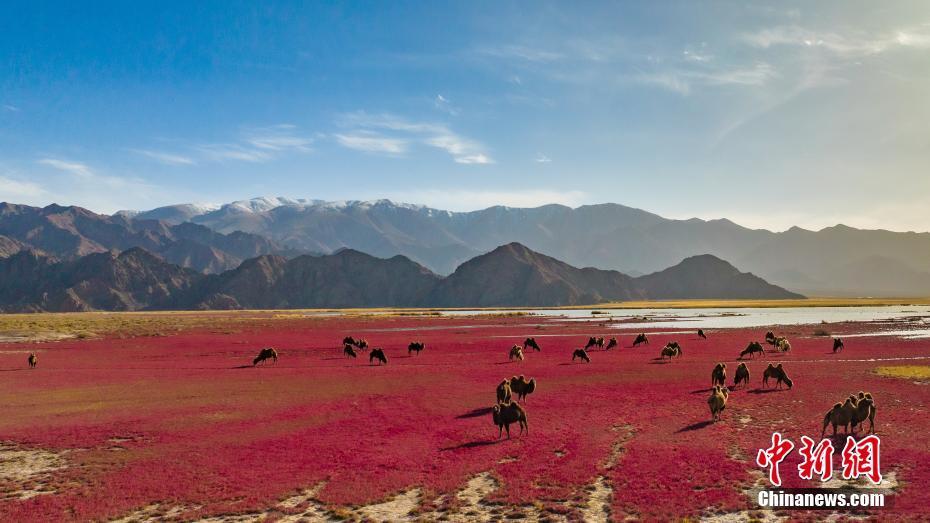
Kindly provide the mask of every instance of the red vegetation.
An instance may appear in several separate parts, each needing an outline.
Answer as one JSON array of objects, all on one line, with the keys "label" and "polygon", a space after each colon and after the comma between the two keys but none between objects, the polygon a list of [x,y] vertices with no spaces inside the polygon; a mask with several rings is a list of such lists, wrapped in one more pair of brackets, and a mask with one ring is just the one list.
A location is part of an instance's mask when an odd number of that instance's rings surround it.
[{"label": "red vegetation", "polygon": [[[0,499],[0,519],[8,521],[115,518],[153,503],[199,507],[184,513],[184,518],[264,509],[301,489],[325,482],[318,500],[333,505],[372,503],[415,485],[429,498],[458,489],[472,476],[488,470],[502,485],[493,498],[502,502],[551,504],[576,498],[601,474],[613,488],[613,517],[629,515],[652,520],[756,509],[743,490],[756,482],[755,452],[767,446],[774,430],[799,443],[800,435],[818,436],[826,410],[852,392],[869,390],[877,400],[876,432],[882,439],[883,474],[895,473],[900,484],[893,507],[873,515],[926,521],[930,510],[930,423],[925,410],[930,401],[930,386],[874,375],[876,365],[925,364],[926,360],[875,362],[872,358],[908,358],[930,354],[930,339],[905,340],[889,337],[845,337],[846,350],[834,355],[830,338],[811,336],[814,326],[785,329],[793,344],[791,353],[770,353],[747,363],[754,378],[748,387],[731,392],[721,423],[710,424],[707,377],[716,361],[733,362],[749,341],[761,338],[766,329],[714,331],[710,341],[697,341],[697,334],[648,334],[656,341],[678,340],[688,352],[674,364],[662,364],[651,347],[631,348],[634,332],[621,332],[617,350],[595,352],[589,365],[571,365],[570,356],[591,330],[591,324],[533,318],[331,318],[278,321],[273,328],[243,324],[237,333],[190,332],[168,337],[89,340],[29,345],[41,354],[42,366],[27,370],[21,345],[0,345],[0,442],[64,452],[69,466],[53,473],[47,483],[58,492],[26,499]],[[498,382],[517,373],[535,377],[539,386],[526,407],[531,434],[498,441],[490,412]],[[385,350],[391,365],[372,366],[364,359],[345,359],[341,340],[346,333],[360,334]],[[794,380],[793,390],[759,389],[762,372],[768,362],[781,362]],[[527,353],[525,362],[508,362],[507,348],[533,335],[546,350]],[[786,487],[817,485],[797,479],[798,454],[794,453],[782,464]],[[259,347],[276,346],[279,363],[254,369],[250,364]],[[407,356],[407,344],[414,337],[430,347],[419,356]],[[830,325],[831,331],[862,330],[870,325]],[[0,475],[0,492],[11,489]]]}]

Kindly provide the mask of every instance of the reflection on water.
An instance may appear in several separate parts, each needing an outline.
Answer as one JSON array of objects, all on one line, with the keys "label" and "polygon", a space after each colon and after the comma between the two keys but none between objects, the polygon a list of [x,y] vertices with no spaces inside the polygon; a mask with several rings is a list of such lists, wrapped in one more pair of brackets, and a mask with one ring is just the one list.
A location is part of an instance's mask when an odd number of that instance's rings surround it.
[{"label": "reflection on water", "polygon": [[[508,310],[507,312],[523,312],[536,315],[562,317],[573,321],[612,322],[617,329],[633,329],[661,327],[671,329],[687,329],[744,328],[774,325],[791,325],[845,322],[861,322],[878,321],[920,316],[919,321],[930,325],[930,308],[923,306],[857,306],[853,307],[802,307],[768,308],[642,309],[601,309],[545,310],[537,309],[521,311]],[[457,310],[441,312],[445,315],[469,315],[496,314],[502,312],[497,310]],[[907,331],[908,335],[916,334],[921,331]]]}]

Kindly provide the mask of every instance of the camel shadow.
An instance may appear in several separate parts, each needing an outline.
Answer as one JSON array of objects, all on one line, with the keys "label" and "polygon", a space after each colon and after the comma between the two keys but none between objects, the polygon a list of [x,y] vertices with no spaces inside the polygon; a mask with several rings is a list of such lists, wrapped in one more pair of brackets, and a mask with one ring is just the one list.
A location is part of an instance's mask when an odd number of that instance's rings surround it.
[{"label": "camel shadow", "polygon": [[507,365],[512,364],[517,362],[515,361],[508,361],[504,362],[500,362],[494,363],[497,365]]},{"label": "camel shadow", "polygon": [[453,446],[440,448],[439,450],[442,452],[462,449],[466,449],[475,448],[499,444],[504,439],[498,439],[494,440],[479,440],[468,442]]},{"label": "camel shadow", "polygon": [[483,407],[474,409],[466,413],[456,416],[456,419],[465,419],[477,417],[486,415],[491,413],[492,409],[491,407]]},{"label": "camel shadow", "polygon": [[675,432],[680,433],[692,431],[699,430],[713,424],[713,421],[705,420],[706,421],[697,422],[682,428]]},{"label": "camel shadow", "polygon": [[337,360],[344,359],[344,357],[340,358],[341,357],[330,357],[328,358],[321,358],[322,362],[323,361]]},{"label": "camel shadow", "polygon": [[758,388],[748,391],[749,393],[756,394],[766,394],[770,393],[779,392],[783,390],[784,389],[770,388]]},{"label": "camel shadow", "polygon": [[251,368],[256,367],[253,365],[242,365],[238,366],[230,367],[233,369],[240,369]]}]

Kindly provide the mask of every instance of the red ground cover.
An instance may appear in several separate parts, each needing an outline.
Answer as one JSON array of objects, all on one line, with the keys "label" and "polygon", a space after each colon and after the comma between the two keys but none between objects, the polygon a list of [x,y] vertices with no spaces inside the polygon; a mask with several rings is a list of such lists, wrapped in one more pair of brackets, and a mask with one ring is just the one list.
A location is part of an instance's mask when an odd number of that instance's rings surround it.
[{"label": "red ground cover", "polygon": [[[87,520],[117,517],[155,502],[200,507],[183,517],[244,512],[268,507],[298,490],[326,481],[318,497],[323,503],[345,505],[373,502],[417,485],[429,496],[454,491],[475,474],[488,471],[502,483],[494,498],[509,503],[578,499],[597,476],[604,475],[614,489],[612,517],[656,520],[755,509],[754,502],[742,491],[756,481],[754,457],[776,429],[799,444],[800,435],[819,436],[823,417],[830,406],[853,391],[869,390],[876,396],[884,475],[895,472],[899,484],[893,508],[872,514],[882,518],[930,519],[930,425],[926,413],[930,387],[912,381],[880,377],[872,372],[877,365],[928,364],[921,360],[875,361],[884,359],[930,356],[930,339],[906,340],[890,337],[847,338],[845,351],[834,355],[830,338],[812,336],[815,326],[777,329],[791,339],[793,351],[750,361],[751,387],[732,392],[721,423],[711,424],[706,401],[714,362],[727,361],[729,385],[737,364],[735,358],[748,341],[762,338],[765,329],[708,331],[709,341],[692,334],[651,334],[652,345],[631,348],[632,333],[599,325],[540,318],[338,318],[279,321],[275,327],[243,325],[239,332],[188,332],[169,337],[83,340],[32,345],[0,345],[0,441],[26,448],[65,450],[70,466],[52,475],[54,494],[0,501],[0,519],[7,521]],[[540,389],[527,400],[530,434],[499,442],[489,412],[497,382],[516,373],[536,378]],[[388,366],[369,366],[365,352],[356,361],[343,358],[340,340],[351,333],[387,350]],[[571,352],[589,336],[620,333],[620,349],[591,352],[591,364],[571,363]],[[796,384],[791,391],[760,391],[762,371],[768,361],[781,361]],[[508,348],[528,335],[537,336],[543,352],[528,352],[525,362],[509,363]],[[244,369],[262,346],[278,347],[278,364]],[[668,364],[656,361],[661,345],[672,339],[680,341],[685,355]],[[817,486],[796,478],[797,452],[782,465],[787,486]],[[26,370],[24,350],[41,350],[39,369]],[[866,324],[816,325],[834,332],[875,328]],[[416,338],[428,346],[419,356],[407,357],[406,344]],[[794,513],[793,517],[814,519],[819,515]]]}]

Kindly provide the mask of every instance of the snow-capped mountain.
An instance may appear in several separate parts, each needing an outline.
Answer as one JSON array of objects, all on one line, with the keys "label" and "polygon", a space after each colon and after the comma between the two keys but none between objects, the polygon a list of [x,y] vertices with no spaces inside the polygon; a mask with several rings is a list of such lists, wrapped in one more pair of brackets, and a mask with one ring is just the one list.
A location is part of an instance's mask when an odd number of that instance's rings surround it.
[{"label": "snow-capped mountain", "polygon": [[796,227],[780,233],[745,228],[728,220],[670,220],[646,211],[616,204],[589,205],[573,208],[555,204],[526,209],[497,206],[470,212],[453,212],[387,200],[359,201],[334,201],[265,197],[229,203],[216,208],[183,204],[137,213],[137,218],[155,218],[172,223],[190,221],[224,233],[239,231],[261,235],[295,249],[328,254],[347,247],[383,257],[402,254],[441,274],[449,274],[464,261],[513,241],[576,266],[618,270],[628,274],[644,274],[660,270],[693,255],[713,254],[774,283],[804,294],[829,295],[925,295],[930,292],[930,234],[859,230],[840,225],[814,232]]}]

